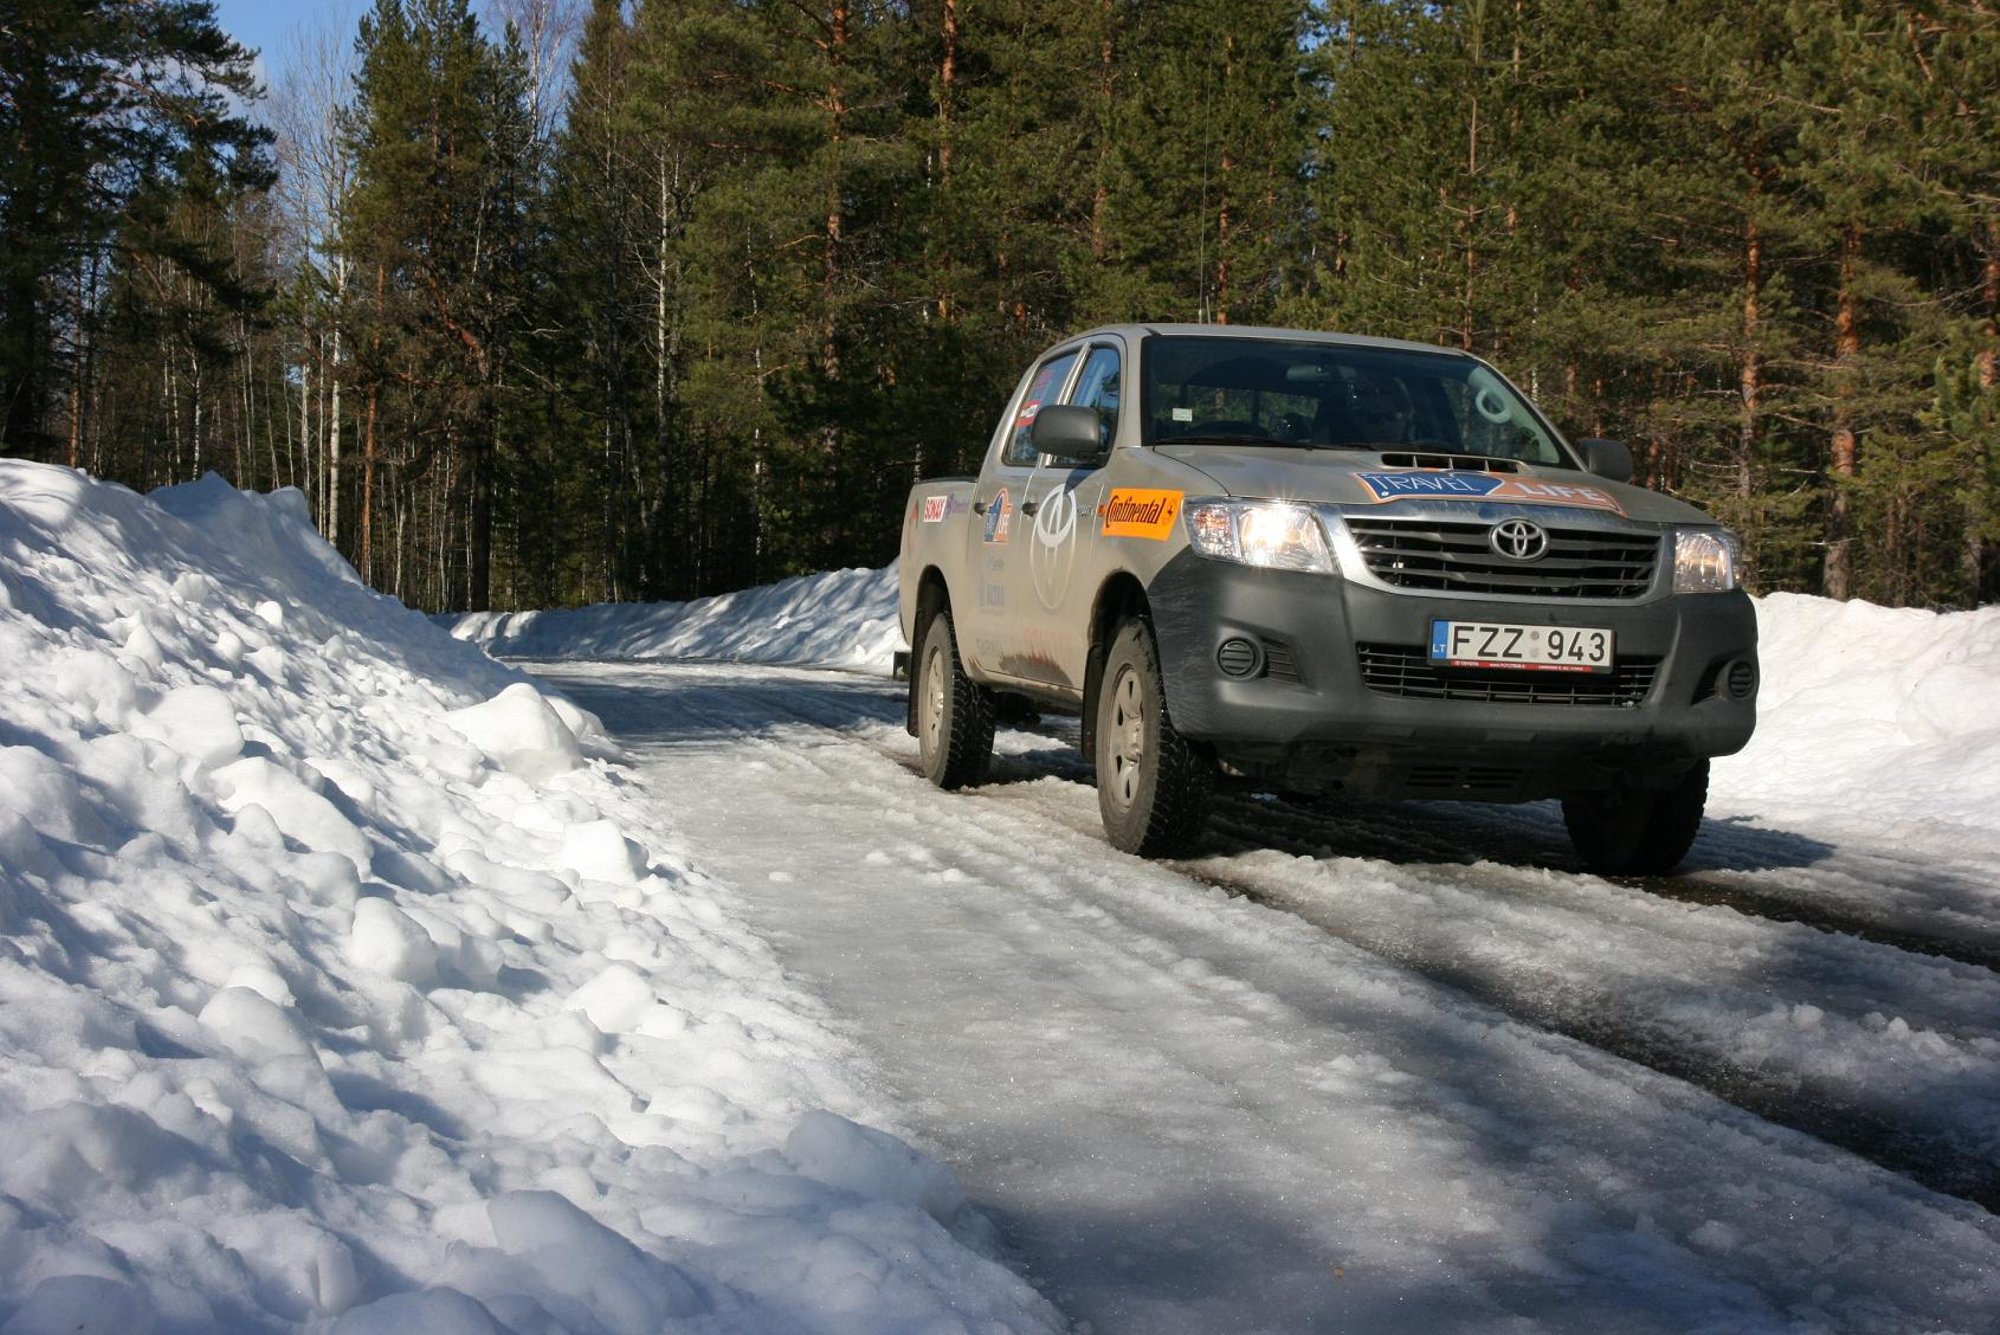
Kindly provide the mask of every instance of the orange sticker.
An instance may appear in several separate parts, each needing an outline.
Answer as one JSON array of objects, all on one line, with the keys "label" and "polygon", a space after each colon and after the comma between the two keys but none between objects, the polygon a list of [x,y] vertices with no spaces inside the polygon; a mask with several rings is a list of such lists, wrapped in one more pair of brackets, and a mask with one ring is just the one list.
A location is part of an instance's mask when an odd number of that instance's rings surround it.
[{"label": "orange sticker", "polygon": [[1184,494],[1180,491],[1129,489],[1113,489],[1101,509],[1101,535],[1115,537],[1135,537],[1159,540],[1168,538],[1179,515]]}]

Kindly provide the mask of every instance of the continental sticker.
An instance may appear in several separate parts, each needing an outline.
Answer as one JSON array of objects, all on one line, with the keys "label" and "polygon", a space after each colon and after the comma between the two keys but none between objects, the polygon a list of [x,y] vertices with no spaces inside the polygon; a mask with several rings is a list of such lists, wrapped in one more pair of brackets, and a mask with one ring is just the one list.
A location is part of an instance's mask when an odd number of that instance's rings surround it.
[{"label": "continental sticker", "polygon": [[1113,489],[1100,511],[1102,519],[1100,531],[1103,536],[1140,538],[1163,540],[1170,536],[1181,509],[1184,493],[1176,490]]},{"label": "continental sticker", "polygon": [[1578,507],[1624,514],[1622,507],[1613,494],[1594,486],[1545,482],[1482,472],[1445,470],[1414,470],[1390,472],[1363,472],[1356,476],[1379,503],[1410,499],[1453,499]]}]

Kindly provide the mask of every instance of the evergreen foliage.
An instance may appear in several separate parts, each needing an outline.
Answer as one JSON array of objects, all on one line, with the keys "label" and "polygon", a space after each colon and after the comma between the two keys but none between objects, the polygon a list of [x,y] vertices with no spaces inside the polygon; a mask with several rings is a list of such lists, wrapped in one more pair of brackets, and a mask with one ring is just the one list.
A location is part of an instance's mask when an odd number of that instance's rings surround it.
[{"label": "evergreen foliage", "polygon": [[[1061,333],[1113,319],[1290,324],[1433,341],[1491,357],[1572,434],[1630,441],[1645,481],[1703,504],[1745,534],[1757,585],[1938,607],[2000,597],[2000,10],[1981,0],[508,0],[532,41],[455,0],[376,0],[353,37],[356,76],[320,129],[290,106],[274,194],[262,135],[234,112],[249,66],[197,0],[0,2],[0,123],[5,446],[151,485],[215,466],[248,485],[303,484],[327,530],[372,581],[425,608],[682,597],[893,555],[909,481],[975,467],[1002,399],[1031,353]],[[560,115],[547,112],[548,51],[567,11],[575,17]]]}]

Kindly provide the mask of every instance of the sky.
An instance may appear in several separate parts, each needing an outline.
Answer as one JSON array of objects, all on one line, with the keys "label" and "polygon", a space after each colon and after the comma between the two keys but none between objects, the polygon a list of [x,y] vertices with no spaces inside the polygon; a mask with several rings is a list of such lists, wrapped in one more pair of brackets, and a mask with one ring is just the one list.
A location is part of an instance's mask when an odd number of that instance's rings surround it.
[{"label": "sky", "polygon": [[268,88],[286,68],[292,46],[300,35],[333,25],[350,34],[362,11],[362,0],[213,0],[220,27],[241,44],[258,52],[258,72]]}]

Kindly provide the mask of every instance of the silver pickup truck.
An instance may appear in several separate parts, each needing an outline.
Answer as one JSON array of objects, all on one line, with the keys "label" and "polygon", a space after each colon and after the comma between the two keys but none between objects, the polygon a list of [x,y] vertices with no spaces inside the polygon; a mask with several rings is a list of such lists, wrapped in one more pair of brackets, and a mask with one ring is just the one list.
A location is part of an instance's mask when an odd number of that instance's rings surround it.
[{"label": "silver pickup truck", "polygon": [[1738,586],[1739,545],[1733,536],[1693,506],[1631,484],[1632,456],[1616,441],[1567,442],[1505,377],[1472,355],[1414,343],[1278,329],[1157,325],[1101,328],[1057,344],[1025,372],[994,432],[979,477],[925,481],[911,491],[900,550],[900,618],[912,659],[908,721],[929,778],[946,789],[977,783],[988,773],[997,715],[1012,702],[1079,713],[1110,843],[1141,856],[1179,855],[1195,846],[1218,782],[1289,792],[1508,802],[1558,797],[1576,850],[1597,871],[1638,874],[1669,872],[1692,846],[1706,798],[1709,758],[1740,750],[1752,733],[1759,676],[1753,606]]}]

